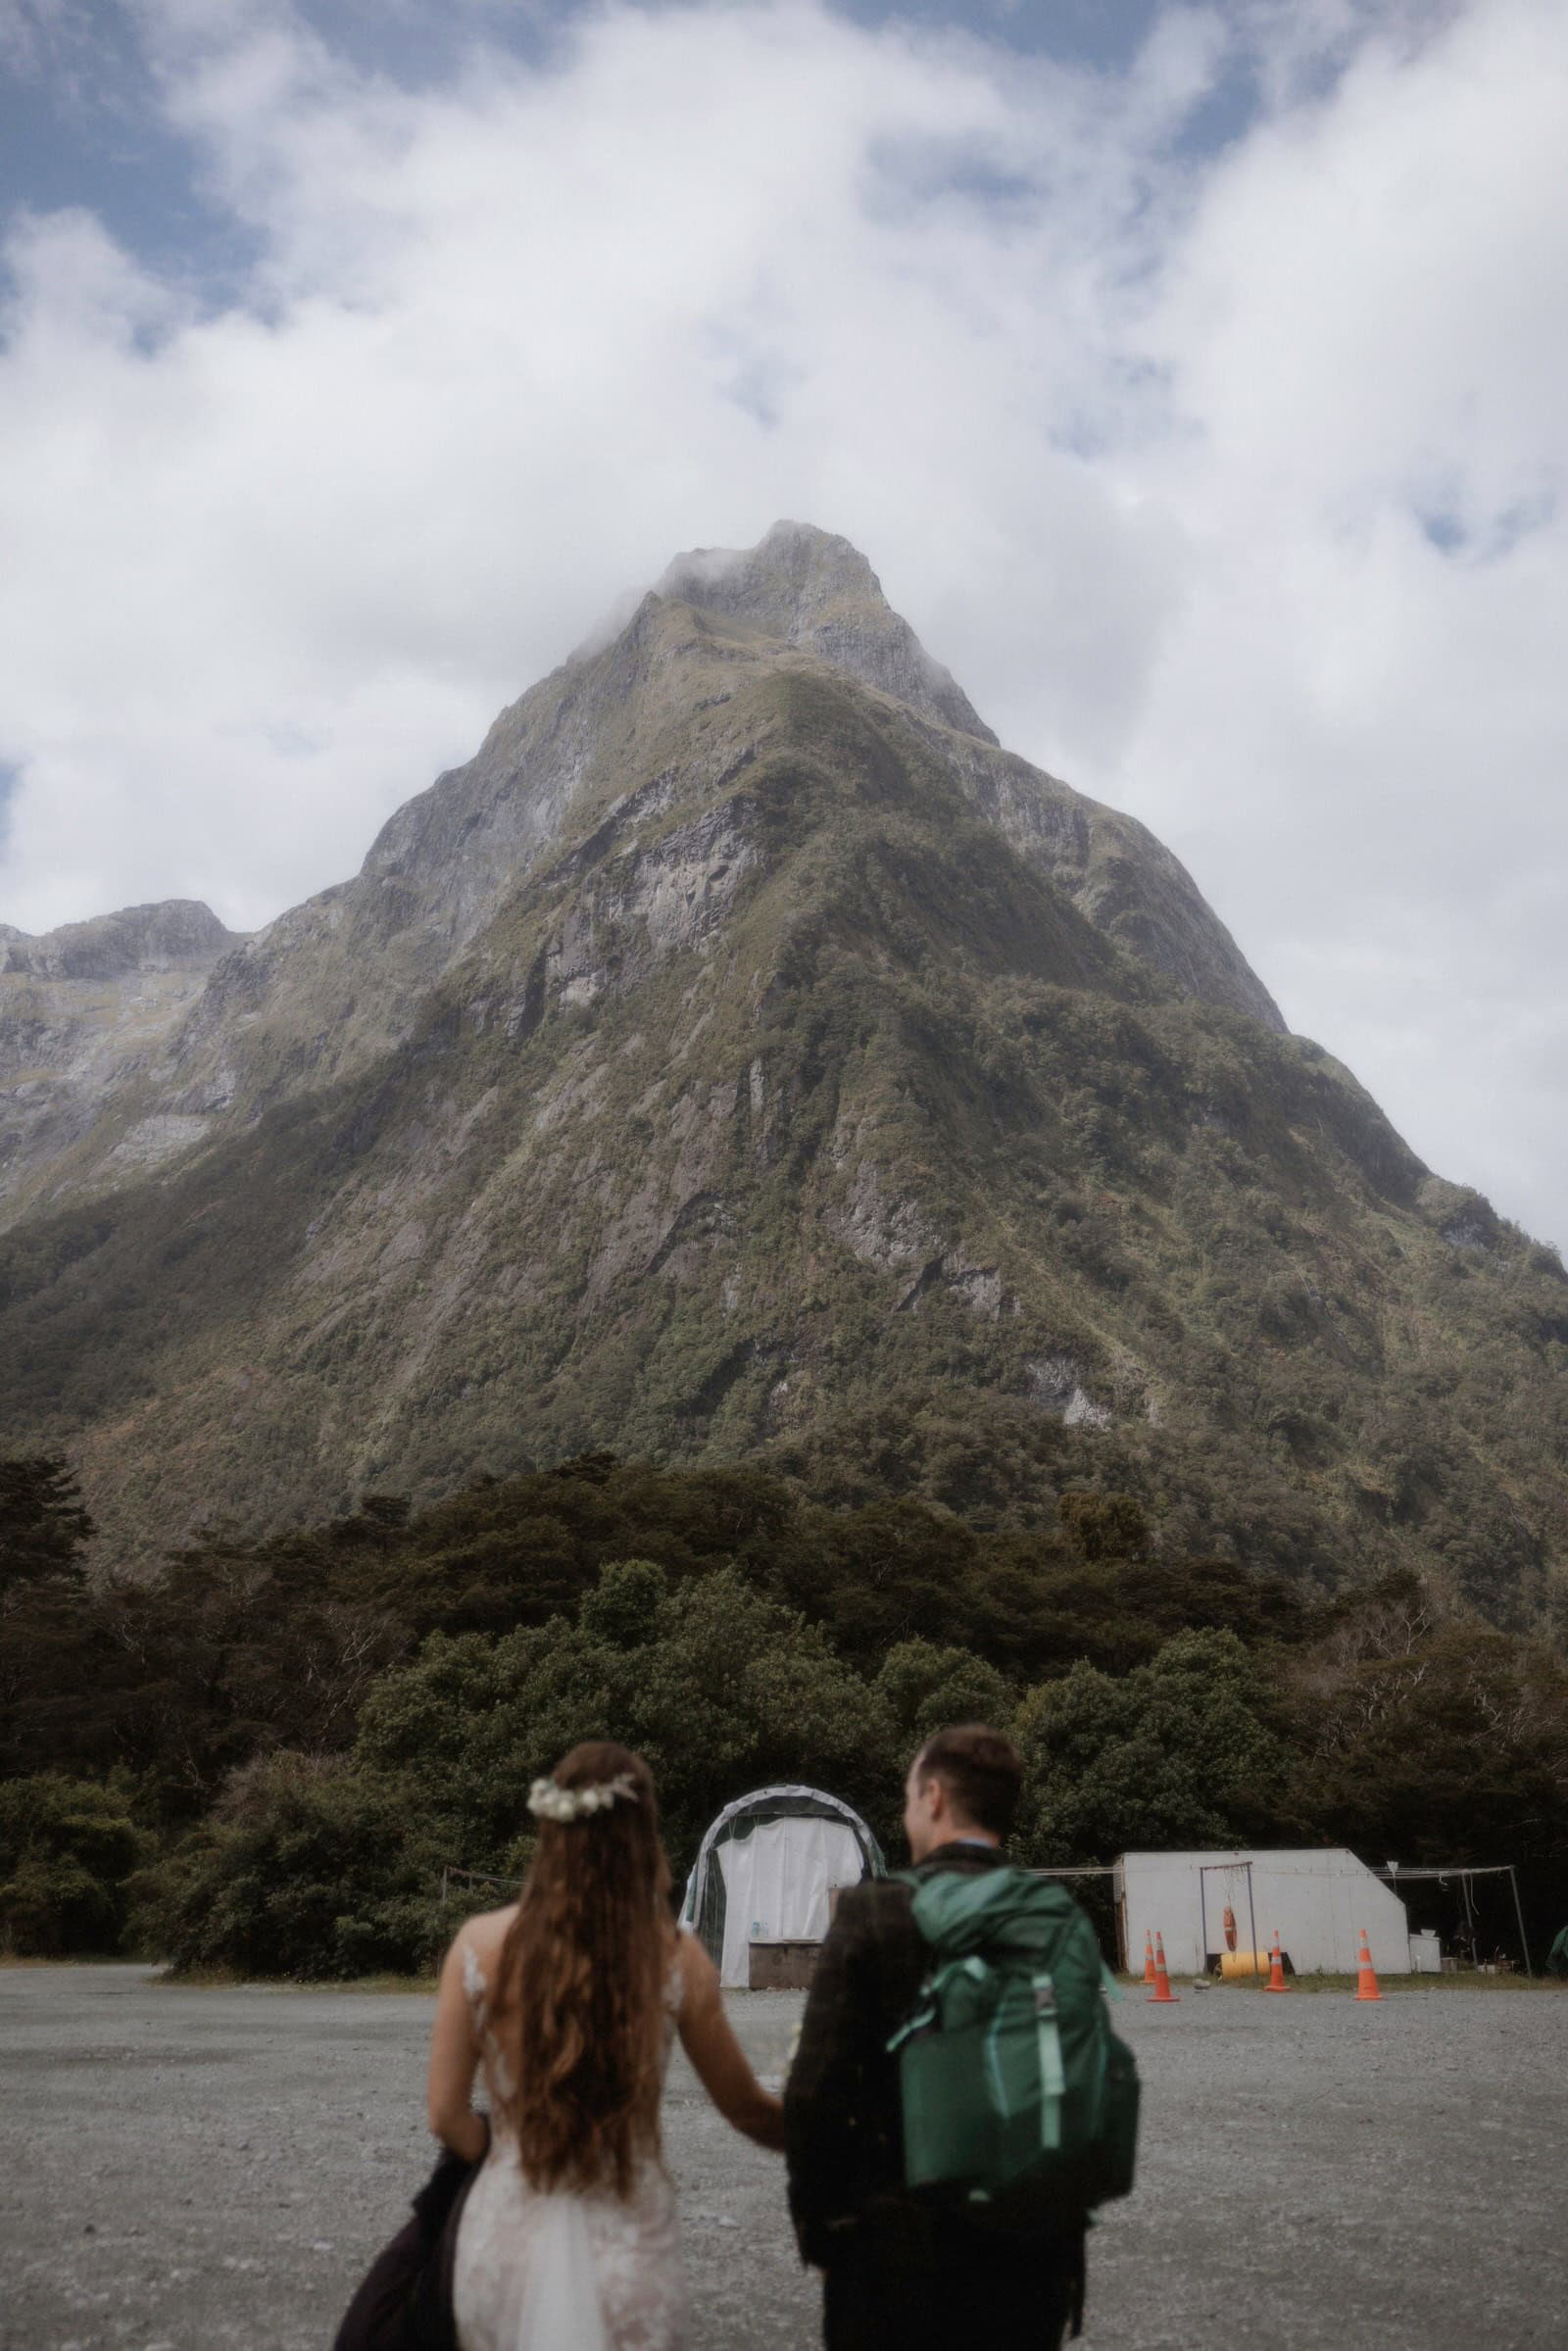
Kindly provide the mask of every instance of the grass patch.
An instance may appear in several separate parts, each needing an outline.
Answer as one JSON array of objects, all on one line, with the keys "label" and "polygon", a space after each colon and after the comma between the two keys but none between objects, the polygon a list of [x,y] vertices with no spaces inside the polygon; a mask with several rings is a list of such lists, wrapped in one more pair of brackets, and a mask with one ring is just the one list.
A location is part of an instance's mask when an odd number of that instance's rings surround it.
[{"label": "grass patch", "polygon": [[[24,1955],[0,1950],[0,1972],[13,1971],[136,1964],[134,1960],[127,1961],[123,1952],[107,1952],[99,1954]],[[148,1967],[156,1967],[157,1962],[147,1962]]]},{"label": "grass patch", "polygon": [[439,1979],[435,1970],[411,1975],[386,1972],[352,1979],[287,1978],[283,1979],[249,1976],[233,1969],[208,1965],[189,1968],[155,1967],[154,1979],[161,1986],[178,1989],[258,1989],[338,1994],[435,1995]]}]

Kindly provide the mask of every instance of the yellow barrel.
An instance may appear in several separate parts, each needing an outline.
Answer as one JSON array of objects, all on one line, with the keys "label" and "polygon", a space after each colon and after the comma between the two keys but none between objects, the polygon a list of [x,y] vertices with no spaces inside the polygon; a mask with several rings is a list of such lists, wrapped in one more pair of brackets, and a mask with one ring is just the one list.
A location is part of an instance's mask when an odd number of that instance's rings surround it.
[{"label": "yellow barrel", "polygon": [[1265,1950],[1251,1952],[1244,1951],[1228,1952],[1221,1954],[1220,1971],[1223,1980],[1232,1981],[1250,1978],[1254,1976],[1267,1977],[1270,1971],[1270,1953]]}]

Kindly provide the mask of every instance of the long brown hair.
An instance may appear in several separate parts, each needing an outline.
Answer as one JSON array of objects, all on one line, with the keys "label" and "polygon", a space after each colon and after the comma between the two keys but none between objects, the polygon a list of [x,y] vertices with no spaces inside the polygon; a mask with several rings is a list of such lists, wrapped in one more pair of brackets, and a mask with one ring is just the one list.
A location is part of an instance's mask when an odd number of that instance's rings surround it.
[{"label": "long brown hair", "polygon": [[571,1749],[554,1769],[556,1786],[571,1791],[626,1778],[636,1792],[569,1823],[540,1818],[536,1849],[500,1960],[494,2030],[514,2068],[514,2087],[503,2110],[518,2140],[523,2174],[536,2189],[581,2188],[612,2183],[622,2198],[630,2193],[638,2156],[658,2150],[664,1991],[671,1951],[668,1866],[659,1834],[654,1780],[644,1760],[614,1741],[587,1741]]}]

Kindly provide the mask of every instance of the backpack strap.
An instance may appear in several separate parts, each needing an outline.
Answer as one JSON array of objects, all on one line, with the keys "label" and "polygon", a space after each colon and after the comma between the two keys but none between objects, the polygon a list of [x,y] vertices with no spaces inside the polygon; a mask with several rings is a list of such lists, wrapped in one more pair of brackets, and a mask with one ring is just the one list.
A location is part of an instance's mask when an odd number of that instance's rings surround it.
[{"label": "backpack strap", "polygon": [[1062,2103],[1066,2087],[1054,1982],[1050,1974],[1038,1973],[1033,1979],[1037,2031],[1038,2058],[1041,2088],[1041,2144],[1044,2151],[1054,2151],[1060,2146]]},{"label": "backpack strap", "polygon": [[951,1960],[929,1973],[922,1984],[915,2009],[888,2039],[886,2047],[889,2054],[896,2053],[907,2039],[940,2022],[942,1999],[955,1979],[966,1977],[983,1982],[990,1972],[985,1962],[975,1954]]}]

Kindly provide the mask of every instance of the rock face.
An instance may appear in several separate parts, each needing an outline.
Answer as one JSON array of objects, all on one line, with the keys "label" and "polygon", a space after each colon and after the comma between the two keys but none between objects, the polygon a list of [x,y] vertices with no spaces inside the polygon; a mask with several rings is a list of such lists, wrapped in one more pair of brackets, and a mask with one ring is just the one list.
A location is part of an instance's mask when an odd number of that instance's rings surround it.
[{"label": "rock face", "polygon": [[660,592],[815,655],[933,722],[926,740],[980,814],[1070,895],[1090,920],[1173,978],[1184,993],[1236,1007],[1281,1032],[1286,1027],[1277,1007],[1177,859],[1137,821],[1110,810],[1002,750],[948,671],[928,656],[905,620],[889,609],[869,563],[847,540],[785,520],[750,551],[697,550],[676,558],[660,584]]},{"label": "rock face", "polygon": [[217,961],[241,943],[199,902],[175,901],[126,909],[34,937],[0,925],[0,1223],[25,1203],[73,1189],[73,1153],[89,1138],[85,1169],[94,1182],[113,1181],[200,1140],[202,1123],[167,1113],[129,1124],[100,1124],[117,1096],[126,1093],[199,997]]},{"label": "rock face", "polygon": [[949,672],[929,657],[906,622],[889,608],[867,561],[849,541],[795,522],[781,521],[752,550],[694,550],[675,558],[659,584],[658,594],[724,616],[765,637],[812,654],[909,708],[993,747],[996,742]]},{"label": "rock face", "polygon": [[[1419,1164],[1346,1070],[1296,1038],[1180,864],[1140,827],[1003,752],[843,539],[786,523],[747,554],[681,557],[610,642],[576,656],[501,714],[475,757],[394,815],[357,875],[244,941],[120,916],[62,946],[4,935],[3,989],[187,990],[133,1034],[126,999],[100,1010],[101,1078],[75,1077],[11,1162],[11,1238],[0,1241],[0,1354],[15,1370],[12,1442],[67,1444],[121,1542],[145,1544],[216,1507],[258,1525],[330,1509],[364,1486],[434,1494],[471,1475],[599,1445],[666,1458],[762,1454],[832,1492],[913,1484],[959,1508],[1030,1510],[1066,1479],[1144,1492],[1172,1543],[1219,1547],[1325,1579],[1411,1559],[1517,1613],[1548,1604],[1568,1525],[1562,1455],[1568,1292],[1557,1260]],[[2,1081],[6,1117],[31,1117],[24,1044]],[[115,979],[62,976],[79,955],[131,958]]]},{"label": "rock face", "polygon": [[[870,688],[980,817],[1067,895],[1092,925],[1172,979],[1181,991],[1284,1029],[1277,1008],[1179,862],[1143,827],[1002,751],[954,681],[887,604],[868,563],[845,538],[782,521],[752,551],[700,550],[678,557],[612,643],[564,665],[499,716],[474,759],[403,806],[381,830],[356,879],[324,891],[247,940],[228,935],[207,908],[179,901],[78,923],[35,941],[0,927],[0,971],[53,985],[49,1011],[35,990],[0,1001],[1,1077],[24,1096],[0,1103],[0,1224],[118,1185],[127,1171],[204,1145],[221,1119],[242,1120],[362,1067],[410,1037],[430,992],[530,876],[597,819],[623,836],[756,754],[748,732],[749,696],[765,681],[826,669]],[[140,985],[68,1003],[56,983],[128,980]]]},{"label": "rock face", "polygon": [[0,973],[24,974],[39,980],[103,980],[178,971],[206,972],[237,941],[203,903],[172,901],[127,908],[33,937],[0,924]]}]

